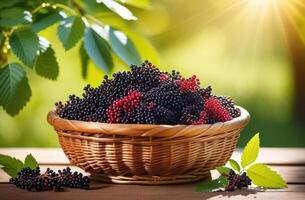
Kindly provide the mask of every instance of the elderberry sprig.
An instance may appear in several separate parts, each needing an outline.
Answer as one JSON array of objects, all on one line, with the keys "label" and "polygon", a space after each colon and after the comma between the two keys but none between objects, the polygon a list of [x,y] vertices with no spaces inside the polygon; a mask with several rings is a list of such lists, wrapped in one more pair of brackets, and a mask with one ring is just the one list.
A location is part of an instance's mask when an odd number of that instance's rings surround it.
[{"label": "elderberry sprig", "polygon": [[30,154],[26,158],[24,162],[15,158],[8,156],[4,155],[0,155],[0,163],[1,169],[5,171],[11,177],[9,181],[13,184],[18,188],[34,192],[50,190],[57,192],[63,191],[65,187],[77,188],[84,189],[90,189],[90,180],[88,176],[83,176],[83,174],[78,172],[74,172],[68,167],[62,170],[59,170],[56,172],[49,168],[44,172],[42,173],[35,158]]},{"label": "elderberry sprig", "polygon": [[229,160],[230,167],[222,166],[216,168],[220,175],[217,179],[199,184],[197,188],[197,192],[206,192],[220,190],[229,192],[234,191],[238,189],[247,188],[253,183],[257,186],[265,188],[286,188],[287,184],[283,178],[275,171],[266,165],[261,163],[254,163],[258,156],[260,139],[259,138],[259,133],[258,133],[252,137],[252,138],[247,144],[244,150],[242,155],[240,164],[236,161],[232,159]]}]

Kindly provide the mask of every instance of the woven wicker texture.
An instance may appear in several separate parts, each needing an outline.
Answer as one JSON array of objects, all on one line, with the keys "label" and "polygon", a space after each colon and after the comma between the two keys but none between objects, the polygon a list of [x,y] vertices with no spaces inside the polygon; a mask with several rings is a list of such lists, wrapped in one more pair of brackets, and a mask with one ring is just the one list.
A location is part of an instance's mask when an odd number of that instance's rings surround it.
[{"label": "woven wicker texture", "polygon": [[162,125],[126,124],[111,124],[95,122],[87,122],[72,120],[65,120],[56,115],[53,111],[49,113],[47,118],[49,123],[53,126],[58,134],[60,143],[63,150],[71,162],[73,164],[92,174],[93,178],[105,181],[117,183],[142,184],[163,184],[189,182],[209,178],[209,171],[220,165],[224,165],[231,156],[236,147],[237,140],[241,131],[250,120],[249,114],[245,109],[238,107],[241,111],[241,116],[230,121],[222,123],[218,123],[207,125],[174,125],[176,126]]}]

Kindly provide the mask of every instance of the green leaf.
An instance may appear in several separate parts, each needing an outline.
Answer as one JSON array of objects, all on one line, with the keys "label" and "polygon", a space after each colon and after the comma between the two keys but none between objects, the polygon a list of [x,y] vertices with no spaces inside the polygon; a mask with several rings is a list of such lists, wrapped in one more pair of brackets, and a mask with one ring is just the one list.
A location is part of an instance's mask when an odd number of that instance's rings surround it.
[{"label": "green leaf", "polygon": [[35,65],[35,69],[37,74],[43,77],[54,80],[58,77],[59,72],[59,68],[55,55],[55,53],[50,44],[47,40],[41,37],[39,39],[40,47],[39,51],[39,55],[37,58]]},{"label": "green leaf", "polygon": [[0,10],[1,8],[10,7],[14,5],[20,1],[18,0],[1,0],[0,3]]},{"label": "green leaf", "polygon": [[230,168],[222,166],[218,167],[216,167],[216,170],[222,175],[229,175],[229,174],[231,170]]},{"label": "green leaf", "polygon": [[106,12],[110,12],[114,14],[119,17],[118,15],[114,13],[108,8],[103,4],[99,3],[98,4],[96,0],[88,0],[84,1],[81,1],[80,3],[85,10],[88,14],[96,16],[96,14],[98,14]]},{"label": "green leaf", "polygon": [[0,154],[0,165],[1,165],[3,170],[10,176],[12,177],[16,177],[18,172],[20,172],[24,165],[21,161],[13,157],[8,156],[6,155]]},{"label": "green leaf", "polygon": [[196,189],[197,192],[209,192],[219,189],[221,189],[228,185],[229,182],[228,181],[225,177],[221,176],[220,177],[214,180],[210,181],[204,182],[198,185]]},{"label": "green leaf", "polygon": [[138,49],[141,56],[141,58],[149,58],[150,62],[154,63],[156,65],[160,65],[160,57],[158,52],[155,48],[151,43],[151,42],[144,37],[140,34],[135,31],[128,29],[123,29],[124,33],[134,42],[136,49]]},{"label": "green leaf", "polygon": [[25,72],[21,65],[17,63],[10,63],[5,66],[1,69],[0,70],[0,105],[4,106],[8,104],[8,103],[14,99],[11,98],[15,95],[18,88],[20,84],[25,76]]},{"label": "green leaf", "polygon": [[88,69],[89,57],[84,48],[84,43],[82,43],[80,47],[79,52],[81,60],[82,72],[82,77],[85,79],[87,76]]},{"label": "green leaf", "polygon": [[17,30],[12,33],[12,34],[9,39],[9,43],[12,50],[17,57],[26,65],[32,68],[35,61],[39,47],[38,35],[29,30]]},{"label": "green leaf", "polygon": [[32,22],[32,17],[30,12],[23,9],[23,8],[18,7],[14,7],[12,8],[8,8],[1,10],[0,15],[0,27],[11,27],[20,24],[27,24]]},{"label": "green leaf", "polygon": [[240,166],[237,161],[236,161],[232,159],[230,159],[229,162],[230,166],[235,170],[238,172],[240,172],[241,169]]},{"label": "green leaf", "polygon": [[151,7],[150,2],[150,0],[118,0],[121,2],[125,4],[130,5],[135,7],[147,9]]},{"label": "green leaf", "polygon": [[261,187],[272,188],[286,188],[287,186],[287,184],[283,178],[275,171],[274,171],[271,169],[266,165],[259,163],[255,164],[254,164],[247,169],[247,173],[250,178],[254,184]]},{"label": "green leaf", "polygon": [[112,59],[107,43],[101,36],[101,35],[91,28],[87,27],[85,32],[84,41],[84,46],[86,51],[89,56],[98,67],[102,68],[105,72],[109,72],[112,68],[113,67],[113,63]]},{"label": "green leaf", "polygon": [[58,34],[59,38],[63,45],[66,51],[72,48],[83,36],[85,25],[81,17],[77,16],[71,16],[67,18],[66,18],[61,22],[59,27],[58,28]]},{"label": "green leaf", "polygon": [[35,23],[31,26],[31,30],[34,32],[40,32],[40,31],[45,29],[50,26],[63,19],[63,17],[58,11],[55,11],[46,13],[42,14],[39,14],[36,18]]},{"label": "green leaf", "polygon": [[30,99],[31,95],[31,89],[29,85],[27,77],[24,77],[19,84],[15,94],[11,97],[11,102],[10,100],[7,104],[3,105],[4,110],[9,114],[12,116],[17,115],[19,112],[26,104]]},{"label": "green leaf", "polygon": [[260,141],[259,137],[259,133],[257,133],[257,134],[253,136],[249,142],[247,144],[243,151],[243,153],[241,159],[241,166],[244,168],[251,164],[252,163],[256,160],[259,152]]},{"label": "green leaf", "polygon": [[32,155],[33,154],[28,154],[25,159],[24,163],[25,167],[31,167],[29,168],[34,169],[38,167],[39,166],[37,161],[36,160]]},{"label": "green leaf", "polygon": [[111,10],[115,13],[119,15],[121,17],[126,20],[135,20],[137,19],[128,8],[125,7],[117,2],[113,0],[97,0],[98,3],[102,3]]},{"label": "green leaf", "polygon": [[141,63],[141,59],[139,54],[136,49],[134,45],[130,40],[123,32],[110,28],[108,32],[109,33],[108,38],[109,36],[109,42],[112,49],[115,53],[120,58],[128,65],[134,64],[138,65]]}]

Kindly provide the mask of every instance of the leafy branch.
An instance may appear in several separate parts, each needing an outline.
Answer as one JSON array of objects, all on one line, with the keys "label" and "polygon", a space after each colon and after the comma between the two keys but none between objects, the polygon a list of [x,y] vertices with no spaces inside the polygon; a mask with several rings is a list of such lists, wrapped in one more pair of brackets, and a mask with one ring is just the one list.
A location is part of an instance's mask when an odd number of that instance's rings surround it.
[{"label": "leafy branch", "polygon": [[[145,4],[137,2],[137,0],[122,1],[110,0],[90,0],[86,1],[74,0],[49,0],[44,3],[32,0],[28,1],[16,0],[4,0],[0,2],[0,28],[1,32],[0,37],[0,104],[7,113],[13,116],[17,114],[24,107],[31,97],[31,90],[26,73],[25,66],[34,71],[40,76],[52,80],[56,80],[59,73],[59,67],[56,58],[56,53],[47,39],[39,35],[39,32],[55,24],[59,24],[57,30],[57,34],[66,52],[76,46],[76,44],[81,43],[79,51],[82,67],[82,77],[86,79],[89,61],[92,60],[95,65],[106,72],[110,72],[114,66],[113,57],[115,56],[128,65],[141,63],[141,57],[133,42],[124,32],[114,28],[95,17],[95,13],[107,13],[111,12],[124,20],[128,21],[137,19],[129,9],[122,4],[126,4],[142,8],[149,4],[148,0],[144,1]],[[12,63],[8,59],[10,54],[13,54],[21,61]]]},{"label": "leafy branch", "polygon": [[230,179],[228,178],[232,172],[238,176],[246,173],[254,184],[257,186],[265,188],[286,188],[287,184],[283,178],[275,171],[268,166],[264,164],[260,163],[254,163],[258,156],[260,145],[259,147],[260,142],[259,133],[258,133],[252,137],[252,138],[247,144],[242,154],[240,164],[236,161],[232,159],[229,160],[229,164],[231,168],[225,166],[221,166],[216,168],[220,175],[220,177],[214,180],[202,183],[198,185],[197,190],[199,192],[206,192],[218,190],[227,190],[228,185],[232,184]]},{"label": "leafy branch", "polygon": [[29,168],[34,169],[39,166],[35,158],[30,154],[28,154],[23,163],[21,160],[5,155],[0,154],[0,168],[5,172],[11,177],[16,177],[19,172],[24,168],[27,167],[31,167]]}]

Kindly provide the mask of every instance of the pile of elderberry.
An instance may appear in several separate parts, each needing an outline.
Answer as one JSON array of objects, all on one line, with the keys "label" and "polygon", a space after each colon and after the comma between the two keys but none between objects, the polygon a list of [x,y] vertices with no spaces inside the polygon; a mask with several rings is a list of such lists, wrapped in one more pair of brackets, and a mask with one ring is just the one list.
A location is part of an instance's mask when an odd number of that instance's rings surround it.
[{"label": "pile of elderberry", "polygon": [[60,102],[56,103],[56,113],[63,119],[111,123],[127,123],[150,124],[171,124],[169,125],[183,124],[188,125],[209,124],[228,121],[236,117],[240,116],[240,110],[234,106],[233,100],[229,97],[212,95],[212,87],[201,88],[199,80],[195,75],[189,78],[183,78],[178,71],[166,72],[162,72],[155,66],[147,61],[139,66],[132,65],[130,71],[114,73],[111,78],[105,75],[104,79],[98,87],[86,86],[82,97],[74,95],[69,95],[69,100],[65,103]]},{"label": "pile of elderberry", "polygon": [[250,184],[251,186],[251,179],[247,176],[246,172],[244,172],[241,174],[237,174],[232,170],[230,170],[230,172],[227,178],[229,182],[229,184],[225,187],[225,191],[235,191],[235,189],[249,188],[248,187]]},{"label": "pile of elderberry", "polygon": [[64,187],[78,188],[85,189],[89,189],[90,180],[88,176],[83,176],[82,173],[74,172],[68,167],[62,170],[58,170],[57,174],[55,171],[48,168],[45,173],[41,173],[39,167],[33,169],[26,167],[21,170],[15,178],[11,178],[10,181],[12,183],[18,188],[23,189],[30,191],[41,191],[52,190],[58,192],[64,190]]}]

